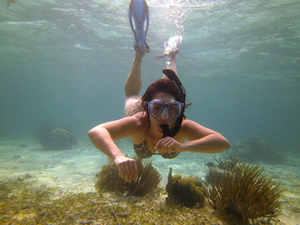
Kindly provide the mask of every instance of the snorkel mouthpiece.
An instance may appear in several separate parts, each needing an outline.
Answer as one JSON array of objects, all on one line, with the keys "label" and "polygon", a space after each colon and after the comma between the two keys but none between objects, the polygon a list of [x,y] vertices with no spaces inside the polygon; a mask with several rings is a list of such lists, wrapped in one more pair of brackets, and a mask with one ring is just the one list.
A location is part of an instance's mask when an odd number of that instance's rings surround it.
[{"label": "snorkel mouthpiece", "polygon": [[167,124],[161,124],[163,125],[159,125],[163,131],[163,138],[165,137],[169,137],[167,136],[172,137],[173,137],[169,128],[169,125]]},{"label": "snorkel mouthpiece", "polygon": [[175,127],[171,130],[170,131],[169,126],[170,125],[166,124],[159,125],[163,131],[163,138],[166,137],[173,137],[179,132],[181,125],[182,121],[182,117],[179,117],[176,122],[175,125]]}]

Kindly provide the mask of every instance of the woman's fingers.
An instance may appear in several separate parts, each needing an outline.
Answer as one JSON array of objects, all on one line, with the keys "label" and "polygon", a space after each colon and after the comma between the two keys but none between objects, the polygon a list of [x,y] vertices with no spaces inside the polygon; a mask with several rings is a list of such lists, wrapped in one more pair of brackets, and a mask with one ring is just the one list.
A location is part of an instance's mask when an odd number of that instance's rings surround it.
[{"label": "woman's fingers", "polygon": [[124,168],[124,179],[126,182],[130,182],[129,178],[130,176],[129,177],[130,170],[131,169],[129,169],[127,164],[125,164],[123,168]]},{"label": "woman's fingers", "polygon": [[123,169],[123,168],[124,167],[120,166],[118,167],[121,178],[123,178],[124,180],[125,175]]},{"label": "woman's fingers", "polygon": [[159,150],[160,152],[164,152],[168,153],[176,151],[176,149],[173,149],[174,144],[178,143],[174,140],[174,139],[170,137],[165,137],[167,138],[164,138],[158,141],[158,142],[155,147],[155,149]]},{"label": "woman's fingers", "polygon": [[118,160],[116,164],[119,169],[120,175],[125,181],[130,183],[133,180],[137,181],[138,173],[138,171],[136,163],[134,159],[126,158],[128,157],[124,157],[120,160]]},{"label": "woman's fingers", "polygon": [[138,171],[137,170],[137,166],[135,160],[130,161],[127,165],[128,165],[127,169],[125,173],[125,181],[130,183],[132,180],[137,181],[137,175]]},{"label": "woman's fingers", "polygon": [[133,174],[132,179],[136,182],[138,178],[138,169],[135,161],[134,160],[133,167]]},{"label": "woman's fingers", "polygon": [[[132,182],[130,181],[135,180],[136,182],[137,178],[137,168],[136,163],[134,160],[132,161],[128,164],[128,173],[127,182]],[[126,179],[125,180],[126,182]]]}]

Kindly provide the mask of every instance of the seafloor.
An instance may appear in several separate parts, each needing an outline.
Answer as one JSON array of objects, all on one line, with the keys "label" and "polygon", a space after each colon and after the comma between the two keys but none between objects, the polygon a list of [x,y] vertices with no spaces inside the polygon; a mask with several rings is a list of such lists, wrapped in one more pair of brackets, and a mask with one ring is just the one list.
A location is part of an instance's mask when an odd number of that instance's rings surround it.
[{"label": "seafloor", "polygon": [[[94,148],[89,142],[82,143],[72,150],[45,150],[38,142],[2,140],[0,144],[0,224],[7,224],[224,224],[209,207],[190,209],[178,206],[173,207],[165,205],[165,188],[170,166],[173,170],[173,174],[179,174],[183,177],[194,176],[204,179],[208,169],[206,163],[214,160],[213,155],[192,153],[182,154],[174,160],[166,160],[159,156],[152,157],[153,165],[162,175],[162,180],[158,191],[146,197],[119,197],[108,195],[99,195],[94,188],[96,177],[102,166],[107,163],[107,157]],[[275,180],[283,192],[281,198],[282,205],[281,210],[282,214],[275,219],[262,219],[255,224],[282,224],[295,225],[300,224],[300,188],[299,179],[300,155],[296,150],[285,155],[286,160],[280,165],[259,164],[264,170],[263,175]],[[130,157],[134,156],[130,142],[125,140],[116,144]]]}]

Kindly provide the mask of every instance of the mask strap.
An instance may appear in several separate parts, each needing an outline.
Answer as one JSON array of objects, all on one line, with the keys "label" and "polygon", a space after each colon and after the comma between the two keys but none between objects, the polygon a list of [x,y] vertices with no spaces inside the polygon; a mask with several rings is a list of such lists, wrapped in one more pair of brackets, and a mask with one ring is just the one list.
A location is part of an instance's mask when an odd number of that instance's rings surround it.
[{"label": "mask strap", "polygon": [[[170,69],[164,69],[163,72],[168,78],[169,80],[173,81],[176,85],[178,89],[182,96],[183,109],[184,107],[185,109],[186,93],[185,89],[184,87],[174,71]],[[181,124],[183,119],[183,115],[182,114],[179,118],[178,117],[174,128],[171,132],[169,129],[169,126],[165,124],[166,125],[160,125],[163,131],[163,137],[168,137],[166,136],[174,137],[179,131],[181,127]]]},{"label": "mask strap", "polygon": [[184,87],[176,74],[173,70],[169,69],[164,69],[163,72],[168,78],[169,80],[173,81],[176,85],[178,89],[182,96],[182,101],[181,101],[184,105],[185,108],[186,94],[186,92]]}]

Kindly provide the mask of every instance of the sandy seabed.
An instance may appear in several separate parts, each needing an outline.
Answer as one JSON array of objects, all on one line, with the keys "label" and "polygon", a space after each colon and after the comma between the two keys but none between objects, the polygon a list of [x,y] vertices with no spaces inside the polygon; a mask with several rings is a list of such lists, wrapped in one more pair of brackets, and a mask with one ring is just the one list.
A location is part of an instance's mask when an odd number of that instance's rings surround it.
[{"label": "sandy seabed", "polygon": [[[6,179],[25,181],[35,181],[48,187],[57,187],[68,190],[76,190],[76,192],[95,192],[94,185],[97,179],[96,174],[98,174],[104,164],[107,164],[107,157],[88,142],[82,142],[75,148],[68,150],[46,150],[37,142],[33,142],[22,140],[15,141],[3,140],[0,143],[0,178],[3,182]],[[300,167],[300,154],[286,154],[287,159],[283,164],[277,165],[271,165],[263,163],[259,164],[260,168],[264,168],[263,175],[273,179],[280,187],[283,191],[281,199],[283,203],[281,210],[283,214],[277,218],[282,222],[289,225],[296,225],[300,224],[300,175],[299,171]],[[173,169],[173,174],[179,174],[183,177],[194,176],[204,179],[207,172],[208,168],[205,164],[209,162],[214,162],[213,155],[192,153],[182,153],[177,158],[170,160],[165,159],[160,156],[154,156],[151,158],[153,165],[162,175],[161,187],[165,187],[170,167]],[[135,157],[132,145],[128,139],[117,142],[118,147],[129,157]],[[226,158],[226,152],[216,156],[223,156]]]}]

